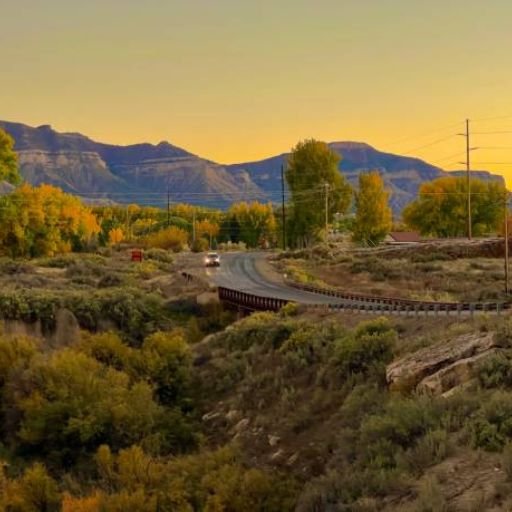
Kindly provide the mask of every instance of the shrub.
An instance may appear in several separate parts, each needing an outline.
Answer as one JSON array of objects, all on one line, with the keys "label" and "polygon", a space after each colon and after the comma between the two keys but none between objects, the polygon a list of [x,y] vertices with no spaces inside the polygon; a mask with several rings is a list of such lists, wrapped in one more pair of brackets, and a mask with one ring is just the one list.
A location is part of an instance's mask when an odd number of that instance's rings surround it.
[{"label": "shrub", "polygon": [[299,307],[297,303],[290,302],[286,304],[280,309],[280,315],[284,317],[288,317],[297,316],[299,312]]},{"label": "shrub", "polygon": [[483,405],[468,426],[471,437],[472,445],[476,448],[482,448],[489,451],[500,451],[508,439],[512,438],[512,405],[511,394],[503,391],[497,391],[488,397],[484,397]]},{"label": "shrub", "polygon": [[512,319],[507,319],[500,324],[496,332],[495,337],[496,342],[502,347],[512,347]]},{"label": "shrub", "polygon": [[439,417],[430,399],[395,399],[386,404],[384,411],[378,414],[369,416],[362,423],[360,440],[364,458],[371,466],[382,468],[394,468],[397,463],[397,458],[401,452],[414,446],[418,438],[423,436],[439,422]]},{"label": "shrub", "polygon": [[478,374],[478,378],[481,386],[485,388],[508,387],[512,387],[512,362],[505,354],[498,354],[485,361],[479,369]]},{"label": "shrub", "polygon": [[206,238],[196,238],[191,247],[192,252],[196,253],[203,252],[208,250],[209,246],[208,240],[204,239]]},{"label": "shrub", "polygon": [[342,374],[346,376],[356,373],[367,373],[372,369],[382,370],[382,366],[390,361],[392,357],[392,351],[397,338],[396,332],[384,317],[376,320],[361,323],[355,331],[355,333],[344,336],[336,342],[334,357],[334,362]]},{"label": "shrub", "polygon": [[437,479],[433,477],[429,477],[422,483],[417,501],[416,502],[415,512],[448,512],[448,505],[439,485]]},{"label": "shrub", "polygon": [[167,250],[156,248],[152,248],[144,252],[144,257],[150,260],[154,260],[163,263],[167,263],[171,264],[174,260],[173,256]]},{"label": "shrub", "polygon": [[144,244],[149,248],[157,248],[171,250],[174,252],[179,252],[183,250],[187,244],[188,238],[188,233],[182,229],[172,226],[149,235],[144,240]]},{"label": "shrub", "polygon": [[238,323],[217,337],[217,343],[221,344],[232,351],[239,350],[245,351],[254,346],[258,346],[263,350],[278,349],[296,328],[292,321],[281,319],[276,314],[264,312],[262,313],[256,313]]},{"label": "shrub", "polygon": [[502,467],[509,481],[512,481],[512,442],[508,442],[505,446],[503,450],[502,459]]},{"label": "shrub", "polygon": [[448,437],[447,431],[440,429],[428,431],[425,436],[421,437],[417,443],[403,454],[403,463],[407,471],[419,476],[429,466],[442,462],[449,454],[451,448]]}]

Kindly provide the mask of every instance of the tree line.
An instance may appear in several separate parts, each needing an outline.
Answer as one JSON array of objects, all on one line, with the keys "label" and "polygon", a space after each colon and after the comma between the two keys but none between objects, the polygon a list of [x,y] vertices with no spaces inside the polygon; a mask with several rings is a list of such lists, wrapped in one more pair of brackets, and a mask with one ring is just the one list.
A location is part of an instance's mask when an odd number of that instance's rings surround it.
[{"label": "tree line", "polygon": [[[303,247],[326,238],[326,231],[338,215],[344,219],[341,227],[350,232],[354,241],[361,244],[374,245],[382,241],[395,224],[399,230],[412,229],[419,231],[422,235],[440,237],[457,237],[466,235],[468,212],[467,205],[468,187],[466,178],[446,176],[420,185],[417,198],[402,211],[402,225],[394,218],[389,203],[390,194],[379,171],[360,172],[357,186],[354,190],[339,171],[341,157],[326,144],[312,139],[297,143],[287,162],[286,178],[291,195],[288,211],[288,244],[293,247]],[[481,180],[472,178],[470,184],[472,232],[477,236],[500,232],[504,223],[507,192],[502,182]]]},{"label": "tree line", "polygon": [[[12,138],[0,130],[0,179],[17,187],[11,192],[0,197],[0,251],[12,257],[38,257],[102,246],[118,246],[123,242],[133,242],[144,246],[179,251],[187,247],[195,251],[203,251],[225,243],[242,244],[248,248],[277,246],[304,247],[325,239],[332,226],[348,232],[357,244],[374,245],[382,241],[396,223],[389,204],[390,194],[379,171],[360,172],[357,187],[353,189],[339,169],[341,157],[325,143],[312,139],[299,142],[288,157],[285,173],[289,196],[285,209],[286,221],[282,217],[279,205],[254,201],[234,203],[227,211],[184,204],[172,204],[168,210],[136,205],[88,206],[76,197],[50,185],[32,186],[21,181]],[[442,237],[464,236],[467,229],[467,183],[464,177],[445,177],[421,184],[417,198],[403,210],[401,228],[418,230],[422,235]],[[503,224],[506,192],[502,183],[471,179],[472,210],[472,230],[475,236],[499,232]]]}]

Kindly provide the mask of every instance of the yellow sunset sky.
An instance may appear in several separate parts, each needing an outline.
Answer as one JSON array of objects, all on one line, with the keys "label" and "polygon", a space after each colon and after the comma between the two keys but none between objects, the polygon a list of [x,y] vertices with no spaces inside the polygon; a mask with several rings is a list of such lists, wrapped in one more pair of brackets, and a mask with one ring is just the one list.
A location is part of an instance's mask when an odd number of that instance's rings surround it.
[{"label": "yellow sunset sky", "polygon": [[167,141],[222,164],[254,160],[289,150],[298,140],[311,137],[327,141],[350,140],[366,142],[382,150],[416,156],[448,169],[461,168],[465,140],[456,134],[463,130],[466,116],[472,120],[475,169],[488,169],[503,174],[512,186],[512,2],[508,0],[385,0],[89,0],[85,2],[70,0],[0,0],[0,119],[36,125],[50,124],[59,131],[77,131],[99,141],[120,144]]}]

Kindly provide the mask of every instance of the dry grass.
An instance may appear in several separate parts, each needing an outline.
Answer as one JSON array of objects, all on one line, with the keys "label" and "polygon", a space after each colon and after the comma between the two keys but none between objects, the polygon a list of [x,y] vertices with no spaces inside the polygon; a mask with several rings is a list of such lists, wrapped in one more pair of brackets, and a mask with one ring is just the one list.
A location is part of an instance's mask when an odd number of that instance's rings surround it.
[{"label": "dry grass", "polygon": [[424,300],[447,301],[488,301],[504,299],[504,268],[502,260],[489,258],[464,258],[453,260],[415,261],[405,258],[389,258],[375,254],[364,255],[340,255],[326,259],[313,258],[305,259],[283,259],[278,263],[285,269],[292,268],[291,275],[306,276],[309,282],[323,282],[343,290],[379,295]]}]

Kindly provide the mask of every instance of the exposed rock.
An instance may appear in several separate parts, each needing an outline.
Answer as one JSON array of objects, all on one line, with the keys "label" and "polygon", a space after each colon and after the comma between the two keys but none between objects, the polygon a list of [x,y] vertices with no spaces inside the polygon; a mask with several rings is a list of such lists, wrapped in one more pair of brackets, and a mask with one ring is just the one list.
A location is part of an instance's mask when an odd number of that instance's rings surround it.
[{"label": "exposed rock", "polygon": [[202,421],[208,422],[206,421],[211,421],[221,416],[221,412],[211,411],[202,416]]},{"label": "exposed rock", "polygon": [[299,453],[297,452],[296,452],[289,457],[286,463],[286,464],[290,466],[295,464],[297,461],[299,457]]},{"label": "exposed rock", "polygon": [[281,449],[279,449],[279,450],[272,454],[270,458],[271,458],[272,461],[276,461],[282,458],[284,454],[284,451]]},{"label": "exposed rock", "polygon": [[445,389],[451,377],[454,384],[456,380],[455,376],[463,377],[465,372],[474,364],[470,361],[448,370],[449,367],[462,360],[470,360],[481,354],[491,351],[499,346],[492,333],[474,334],[461,336],[452,341],[425,348],[391,363],[386,370],[387,381],[392,389],[411,389],[417,386],[420,382],[446,368],[446,373],[438,376],[446,384],[440,385],[434,385],[435,378],[424,386]]},{"label": "exposed rock", "polygon": [[241,420],[233,427],[232,431],[238,434],[245,430],[248,427],[249,423],[249,419],[245,418]]},{"label": "exposed rock", "polygon": [[471,357],[460,360],[438,371],[432,375],[422,380],[417,387],[418,391],[427,393],[437,395],[452,391],[473,380],[474,374],[474,370],[480,366],[488,358],[496,354],[498,349],[494,348]]},{"label": "exposed rock", "polygon": [[62,308],[57,311],[55,319],[55,330],[50,339],[50,344],[55,347],[58,347],[70,345],[80,340],[80,326],[74,314],[70,310]]},{"label": "exposed rock", "polygon": [[268,438],[269,445],[272,447],[278,444],[280,441],[281,440],[279,436],[271,435],[269,435]]},{"label": "exposed rock", "polygon": [[218,293],[214,292],[205,292],[203,293],[198,295],[196,299],[197,303],[200,305],[207,305],[213,303],[218,303],[219,301]]},{"label": "exposed rock", "polygon": [[240,412],[236,410],[230,410],[226,415],[226,419],[230,422],[236,421],[239,417],[240,416]]}]

